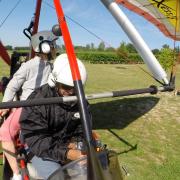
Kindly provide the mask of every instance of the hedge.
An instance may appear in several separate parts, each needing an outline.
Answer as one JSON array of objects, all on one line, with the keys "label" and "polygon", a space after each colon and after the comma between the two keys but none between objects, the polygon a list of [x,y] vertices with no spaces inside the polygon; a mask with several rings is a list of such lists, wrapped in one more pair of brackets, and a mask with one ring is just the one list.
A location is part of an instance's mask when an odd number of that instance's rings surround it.
[{"label": "hedge", "polygon": [[137,54],[133,54],[133,53],[128,55],[128,57],[119,56],[115,53],[110,53],[104,52],[106,53],[100,52],[95,53],[87,52],[77,52],[76,54],[78,58],[82,60],[87,61],[90,63],[95,64],[138,64],[143,63],[142,58]]}]

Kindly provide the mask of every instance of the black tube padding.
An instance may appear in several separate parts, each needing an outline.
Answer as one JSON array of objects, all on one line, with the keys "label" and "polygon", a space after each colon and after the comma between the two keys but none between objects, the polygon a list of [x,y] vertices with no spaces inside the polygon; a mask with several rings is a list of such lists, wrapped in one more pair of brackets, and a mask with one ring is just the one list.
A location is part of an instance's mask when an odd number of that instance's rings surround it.
[{"label": "black tube padding", "polygon": [[21,101],[5,102],[0,103],[0,109],[12,108],[23,107],[28,107],[38,105],[36,106],[40,105],[55,104],[62,102],[63,102],[63,98],[61,97],[54,97],[50,98],[42,98],[31,100]]},{"label": "black tube padding", "polygon": [[113,97],[124,96],[133,95],[147,93],[153,93],[151,92],[155,90],[152,88],[144,88],[142,89],[129,90],[119,91],[112,91],[113,95]]},{"label": "black tube padding", "polygon": [[150,88],[154,90],[150,93],[153,94],[157,94],[158,93],[158,89],[157,86],[153,85],[151,85]]}]

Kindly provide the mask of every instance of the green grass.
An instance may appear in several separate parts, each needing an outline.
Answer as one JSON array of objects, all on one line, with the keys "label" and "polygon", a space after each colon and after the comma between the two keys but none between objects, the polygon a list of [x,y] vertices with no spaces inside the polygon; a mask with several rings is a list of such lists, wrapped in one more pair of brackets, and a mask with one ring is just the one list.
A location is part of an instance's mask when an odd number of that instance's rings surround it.
[{"label": "green grass", "polygon": [[[131,180],[178,180],[180,175],[179,169],[180,169],[180,119],[180,96],[174,96],[173,93],[160,93],[156,95],[148,95],[150,94],[132,96],[121,98],[111,98],[95,100],[90,101],[93,117],[93,129],[97,130],[101,136],[102,141],[107,144],[109,149],[113,149],[119,154],[118,157],[122,165],[125,166],[130,174],[126,179]],[[140,88],[148,87],[153,84],[158,84],[146,74],[136,65],[100,65],[86,64],[89,78],[85,88],[86,94],[98,93],[107,91],[127,89]],[[8,74],[8,69],[0,60],[0,78],[3,75]],[[180,89],[180,67],[178,67],[176,84]],[[143,65],[139,65],[145,69],[147,68]]]}]

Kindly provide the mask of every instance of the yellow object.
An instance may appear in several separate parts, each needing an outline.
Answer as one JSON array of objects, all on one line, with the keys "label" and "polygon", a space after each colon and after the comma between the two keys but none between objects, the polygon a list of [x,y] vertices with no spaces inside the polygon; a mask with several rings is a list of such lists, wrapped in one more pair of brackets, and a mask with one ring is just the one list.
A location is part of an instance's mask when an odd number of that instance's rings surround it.
[{"label": "yellow object", "polygon": [[133,11],[142,16],[149,21],[155,25],[161,31],[167,36],[175,40],[180,40],[180,0],[116,0],[116,3],[120,4],[124,6],[130,10]]}]

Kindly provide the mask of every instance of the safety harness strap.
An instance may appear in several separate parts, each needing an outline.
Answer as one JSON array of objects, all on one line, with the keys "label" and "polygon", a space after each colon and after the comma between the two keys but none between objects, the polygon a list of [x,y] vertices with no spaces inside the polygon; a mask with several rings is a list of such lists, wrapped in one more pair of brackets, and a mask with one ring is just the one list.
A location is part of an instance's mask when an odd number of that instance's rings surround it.
[{"label": "safety harness strap", "polygon": [[14,153],[6,149],[2,148],[2,150],[12,156],[17,159],[17,153]]}]

